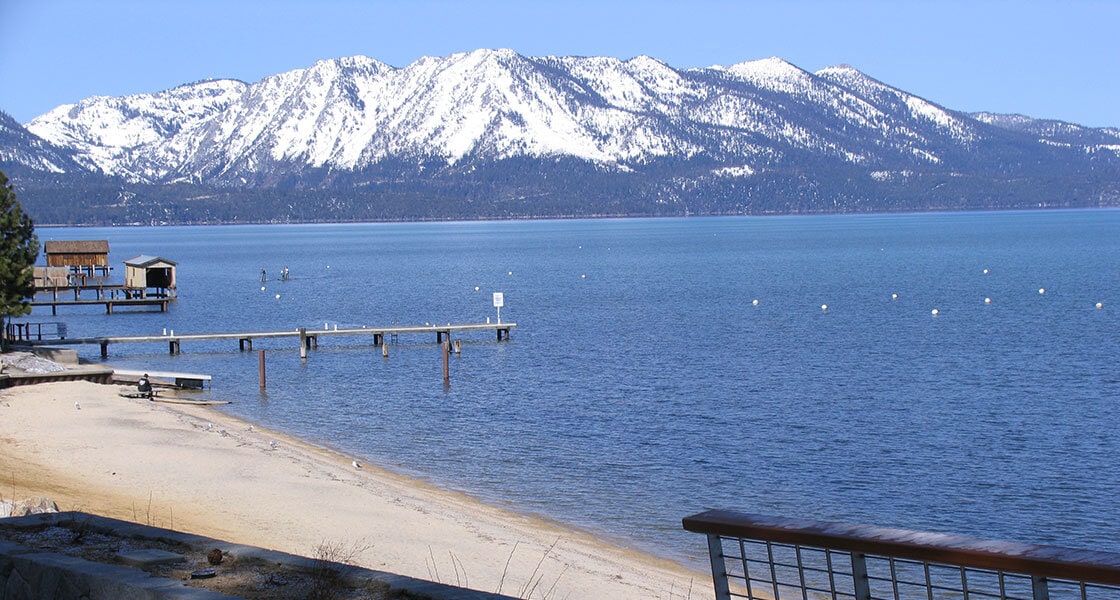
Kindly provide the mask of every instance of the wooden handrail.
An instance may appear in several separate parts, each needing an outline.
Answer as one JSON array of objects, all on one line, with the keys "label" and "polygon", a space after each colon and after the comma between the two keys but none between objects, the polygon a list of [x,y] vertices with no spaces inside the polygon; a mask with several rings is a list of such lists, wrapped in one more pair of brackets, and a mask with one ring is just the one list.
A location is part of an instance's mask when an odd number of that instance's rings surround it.
[{"label": "wooden handrail", "polygon": [[1108,552],[977,538],[870,526],[747,514],[723,510],[712,510],[682,519],[683,528],[692,532],[726,537],[767,541],[928,562],[1032,575],[1042,577],[1120,586],[1120,554]]}]

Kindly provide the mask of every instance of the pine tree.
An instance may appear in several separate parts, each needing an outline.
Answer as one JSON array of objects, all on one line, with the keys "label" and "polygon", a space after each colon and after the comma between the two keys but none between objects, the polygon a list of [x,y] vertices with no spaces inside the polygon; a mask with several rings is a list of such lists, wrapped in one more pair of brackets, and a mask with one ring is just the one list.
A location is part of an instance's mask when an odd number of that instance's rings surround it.
[{"label": "pine tree", "polygon": [[34,294],[33,266],[38,256],[39,244],[31,218],[23,211],[5,174],[0,172],[0,254],[0,349],[7,348],[6,323],[7,318],[29,314],[31,309],[29,300]]}]

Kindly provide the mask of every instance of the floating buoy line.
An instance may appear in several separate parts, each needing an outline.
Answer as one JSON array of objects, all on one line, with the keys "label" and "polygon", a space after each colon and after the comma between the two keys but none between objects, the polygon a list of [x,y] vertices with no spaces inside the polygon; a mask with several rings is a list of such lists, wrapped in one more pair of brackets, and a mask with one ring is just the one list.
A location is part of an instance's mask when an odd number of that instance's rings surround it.
[{"label": "floating buoy line", "polygon": [[[993,299],[989,296],[985,296],[983,299],[983,305],[992,305]],[[1105,304],[1099,301],[1092,305],[1096,310],[1103,310]],[[825,303],[819,306],[821,312],[828,312],[830,308],[829,304]],[[941,312],[939,308],[932,308],[930,312],[931,316],[938,316]],[[890,299],[895,302],[901,297],[896,291],[890,295]],[[760,305],[760,299],[754,297],[750,302],[751,305],[756,307]],[[1047,291],[1046,288],[1038,288],[1037,295],[1046,295]],[[988,269],[984,269],[984,273],[988,274]]]}]

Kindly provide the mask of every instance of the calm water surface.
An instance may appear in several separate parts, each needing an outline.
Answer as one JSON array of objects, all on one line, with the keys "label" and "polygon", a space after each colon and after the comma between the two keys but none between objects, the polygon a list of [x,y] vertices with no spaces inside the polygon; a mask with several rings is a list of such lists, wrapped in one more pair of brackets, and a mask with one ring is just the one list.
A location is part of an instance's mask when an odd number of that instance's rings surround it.
[{"label": "calm water surface", "polygon": [[[183,343],[183,354],[169,358],[165,344],[111,346],[107,362],[118,367],[212,373],[214,397],[238,399],[227,411],[520,511],[549,516],[672,558],[703,556],[704,539],[680,530],[680,517],[713,507],[1120,551],[1120,315],[1120,211],[337,225],[39,229],[40,239],[109,239],[115,280],[123,280],[122,260],[144,253],[177,260],[180,296],[168,314],[66,309],[57,318],[42,308],[24,321],[66,321],[72,337],[104,334],[181,333],[485,321],[496,316],[490,294],[504,292],[502,319],[518,323],[510,342],[498,344],[487,334],[465,334],[463,355],[453,358],[450,388],[443,386],[440,353],[432,338],[402,337],[386,361],[368,339],[327,338],[301,363],[295,341],[256,341],[255,349],[268,348],[268,391],[258,394],[256,356],[228,343]],[[262,267],[273,276],[288,266],[293,280],[259,282]],[[82,355],[101,361],[95,346]]]}]

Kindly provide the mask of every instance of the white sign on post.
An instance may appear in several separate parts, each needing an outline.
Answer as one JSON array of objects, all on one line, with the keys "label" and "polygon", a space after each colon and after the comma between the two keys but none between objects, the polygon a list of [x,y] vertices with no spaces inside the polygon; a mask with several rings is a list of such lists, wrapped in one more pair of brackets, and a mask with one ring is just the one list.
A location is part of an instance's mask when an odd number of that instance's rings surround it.
[{"label": "white sign on post", "polygon": [[497,309],[497,322],[500,323],[501,321],[500,316],[501,308],[504,304],[504,296],[502,292],[493,292],[493,304]]}]

